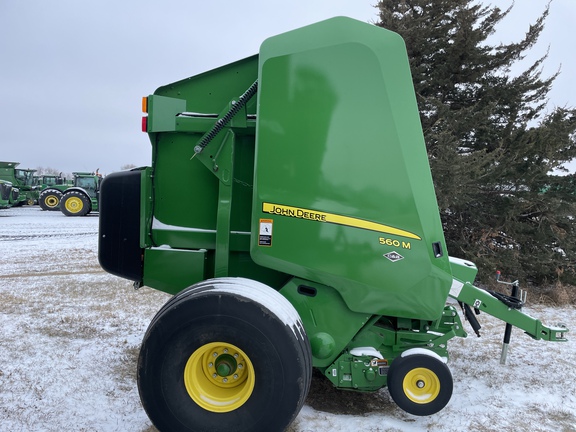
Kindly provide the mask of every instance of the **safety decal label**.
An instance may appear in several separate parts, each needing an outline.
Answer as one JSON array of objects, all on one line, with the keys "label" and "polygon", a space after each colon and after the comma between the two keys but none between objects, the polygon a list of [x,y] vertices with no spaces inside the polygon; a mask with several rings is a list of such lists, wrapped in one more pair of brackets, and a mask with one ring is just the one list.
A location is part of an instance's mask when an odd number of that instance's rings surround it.
[{"label": "safety decal label", "polygon": [[384,233],[417,240],[421,240],[421,237],[411,232],[386,225],[357,218],[319,211],[301,208],[264,202],[262,210],[265,213],[295,218],[303,219],[352,227]]},{"label": "safety decal label", "polygon": [[259,232],[259,246],[272,246],[272,235],[273,221],[270,219],[260,219]]}]

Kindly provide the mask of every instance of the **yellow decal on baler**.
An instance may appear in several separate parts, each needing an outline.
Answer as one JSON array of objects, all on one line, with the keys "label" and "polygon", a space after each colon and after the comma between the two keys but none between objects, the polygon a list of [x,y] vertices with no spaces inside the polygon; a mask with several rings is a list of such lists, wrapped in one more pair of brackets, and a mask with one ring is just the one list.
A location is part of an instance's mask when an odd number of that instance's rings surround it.
[{"label": "yellow decal on baler", "polygon": [[319,222],[323,222],[363,229],[409,238],[421,241],[421,237],[411,232],[378,223],[372,222],[357,218],[302,208],[263,202],[263,212],[265,213],[315,221]]}]

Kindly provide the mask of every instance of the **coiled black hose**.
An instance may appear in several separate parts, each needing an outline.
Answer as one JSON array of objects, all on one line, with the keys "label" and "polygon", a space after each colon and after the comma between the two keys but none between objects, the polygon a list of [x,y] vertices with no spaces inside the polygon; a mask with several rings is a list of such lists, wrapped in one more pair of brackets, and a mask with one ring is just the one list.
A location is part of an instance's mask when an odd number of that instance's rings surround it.
[{"label": "coiled black hose", "polygon": [[247,103],[257,91],[258,83],[256,80],[240,97],[233,106],[222,118],[218,120],[207,134],[206,133],[194,148],[195,155],[196,154],[200,153],[211,141]]},{"label": "coiled black hose", "polygon": [[502,302],[507,306],[512,309],[520,309],[523,307],[524,303],[518,298],[517,297],[504,294],[494,291],[488,290],[486,291]]}]

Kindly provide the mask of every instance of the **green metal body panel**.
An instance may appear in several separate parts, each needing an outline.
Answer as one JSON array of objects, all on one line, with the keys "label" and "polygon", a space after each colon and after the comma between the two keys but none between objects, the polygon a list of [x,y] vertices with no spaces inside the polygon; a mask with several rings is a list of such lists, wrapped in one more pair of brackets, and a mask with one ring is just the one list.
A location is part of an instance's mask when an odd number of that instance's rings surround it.
[{"label": "green metal body panel", "polygon": [[474,282],[478,270],[475,264],[469,261],[460,259],[454,257],[450,257],[449,260],[451,268],[452,273],[455,279],[472,283]]},{"label": "green metal body panel", "polygon": [[[202,280],[206,279],[204,272],[205,268],[204,262],[207,258],[207,251],[202,249],[200,250],[194,250],[186,249],[182,250],[169,248],[147,248],[145,252],[144,280],[149,284],[155,286],[159,289],[168,292],[175,291],[174,286],[188,286],[190,280]],[[166,268],[177,270],[171,279],[169,284],[166,283],[165,272]]]},{"label": "green metal body panel", "polygon": [[[257,135],[251,255],[258,264],[337,288],[350,309],[361,312],[436,320],[441,314],[452,279],[404,43],[398,35],[383,29],[343,18],[337,18],[271,38],[264,42],[260,52]],[[273,234],[269,243],[258,237],[261,220],[272,226]]]},{"label": "green metal body panel", "polygon": [[327,367],[335,360],[358,332],[372,318],[370,314],[354,312],[349,309],[338,292],[332,288],[308,281],[294,278],[280,291],[295,307],[304,323],[311,344],[314,367]]}]

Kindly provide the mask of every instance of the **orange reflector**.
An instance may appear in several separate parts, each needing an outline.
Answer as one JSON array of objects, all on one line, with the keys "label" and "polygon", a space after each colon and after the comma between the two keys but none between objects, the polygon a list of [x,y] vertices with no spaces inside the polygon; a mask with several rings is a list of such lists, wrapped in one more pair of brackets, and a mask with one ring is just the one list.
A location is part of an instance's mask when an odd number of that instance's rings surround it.
[{"label": "orange reflector", "polygon": [[142,127],[142,132],[148,132],[147,123],[148,118],[147,116],[143,116],[142,118],[141,129]]},{"label": "orange reflector", "polygon": [[144,113],[148,113],[148,98],[146,97],[142,97],[142,112]]}]

